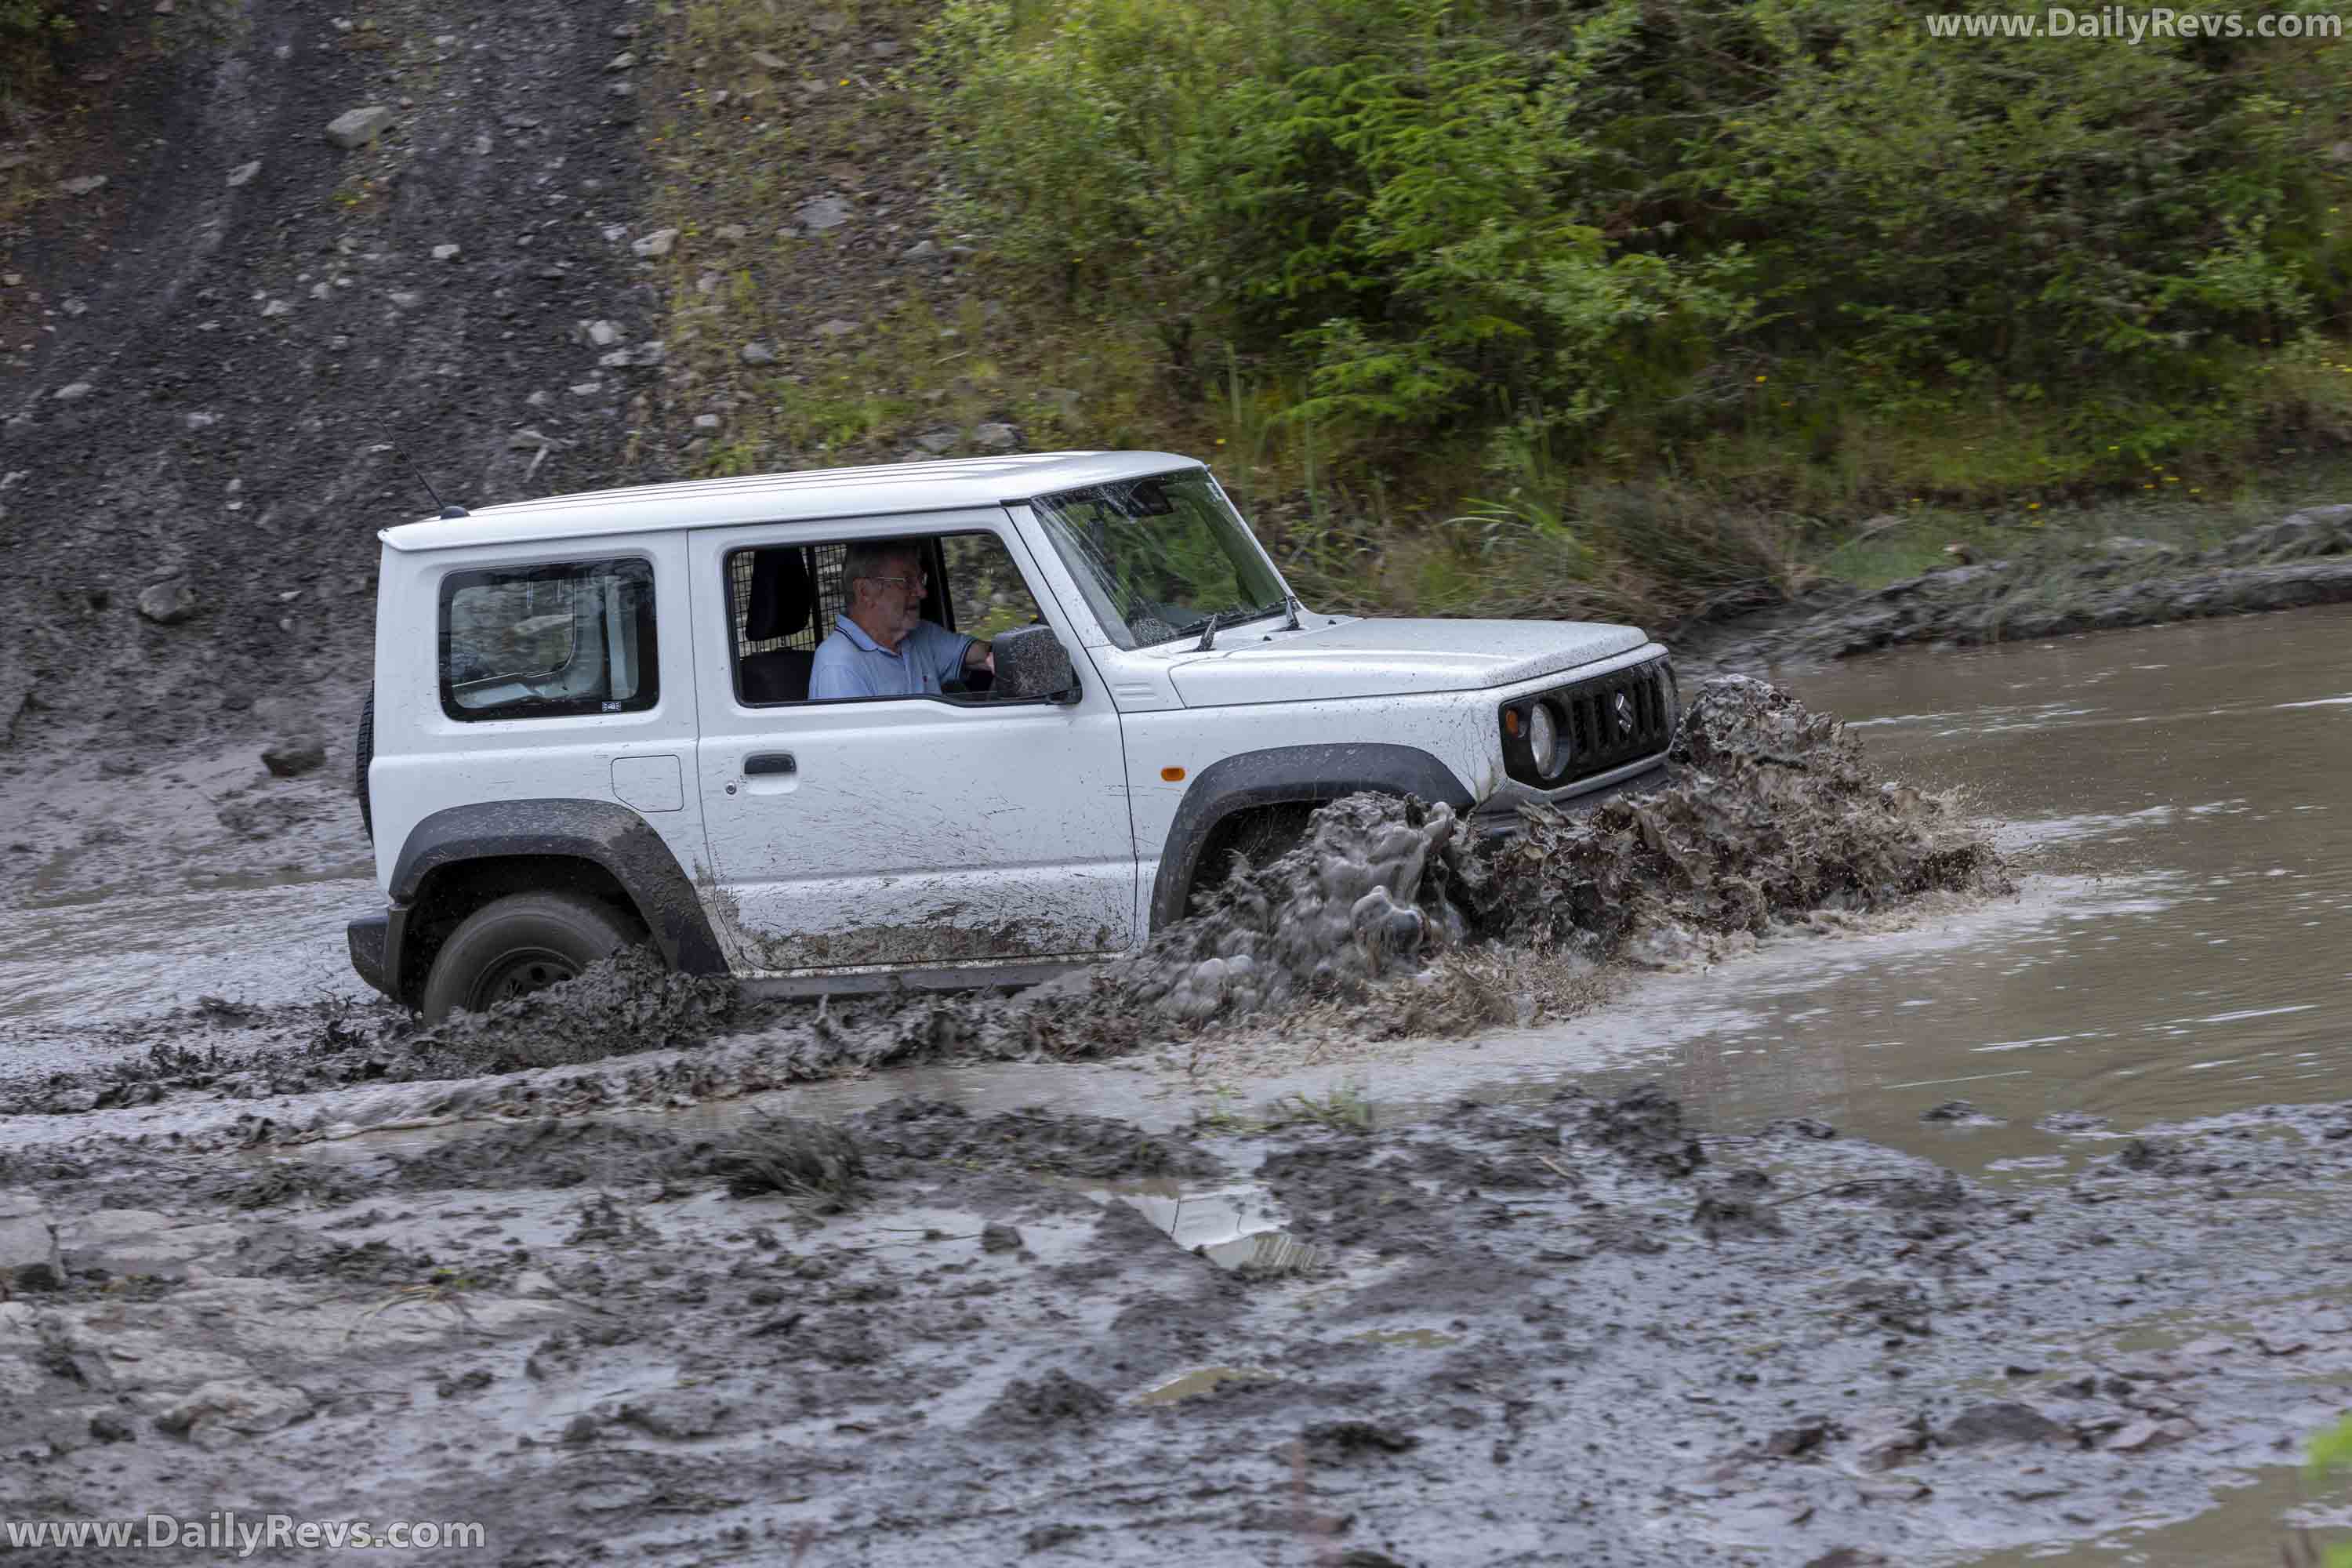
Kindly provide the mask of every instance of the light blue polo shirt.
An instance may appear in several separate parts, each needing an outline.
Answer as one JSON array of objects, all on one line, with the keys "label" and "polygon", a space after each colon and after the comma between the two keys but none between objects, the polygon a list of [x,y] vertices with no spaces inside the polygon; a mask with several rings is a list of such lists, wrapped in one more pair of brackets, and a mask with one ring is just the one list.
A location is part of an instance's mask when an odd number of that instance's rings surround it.
[{"label": "light blue polo shirt", "polygon": [[816,648],[812,668],[810,696],[811,700],[940,694],[944,680],[961,673],[968,647],[976,639],[920,620],[895,651],[884,649],[845,614],[837,617],[835,630]]}]

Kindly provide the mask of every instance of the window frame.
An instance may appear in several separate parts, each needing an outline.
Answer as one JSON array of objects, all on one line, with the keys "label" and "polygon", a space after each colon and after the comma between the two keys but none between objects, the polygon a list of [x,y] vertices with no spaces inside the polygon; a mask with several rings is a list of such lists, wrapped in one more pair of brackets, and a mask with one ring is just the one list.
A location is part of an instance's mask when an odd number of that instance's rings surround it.
[{"label": "window frame", "polygon": [[[726,627],[729,691],[738,710],[759,713],[831,709],[885,703],[927,702],[971,710],[1023,709],[1055,705],[1050,697],[1016,700],[1000,699],[991,693],[923,693],[766,702],[752,701],[744,693],[742,668],[745,655],[732,595],[733,562],[737,556],[780,546],[806,550],[842,546],[877,538],[909,538],[921,543],[930,583],[924,607],[927,616],[936,609],[938,625],[953,633],[960,630],[945,561],[944,542],[954,537],[986,537],[994,541],[1036,610],[1040,624],[1055,628],[1047,603],[1029,578],[1006,528],[978,523],[930,531],[899,531],[880,534],[823,535],[823,523],[808,525],[808,536],[725,545],[717,552],[721,605],[728,608]],[[833,626],[815,626],[813,607],[811,652],[833,633]]]},{"label": "window frame", "polygon": [[[459,723],[517,722],[642,713],[659,706],[661,692],[659,573],[653,557],[641,552],[594,557],[514,562],[460,568],[442,574],[436,591],[436,682],[443,716]],[[451,661],[455,599],[461,591],[499,582],[590,578],[601,574],[641,579],[644,589],[635,633],[640,679],[631,698],[537,699],[485,709],[469,709],[457,702]],[[612,658],[609,647],[605,654],[608,679]]]}]

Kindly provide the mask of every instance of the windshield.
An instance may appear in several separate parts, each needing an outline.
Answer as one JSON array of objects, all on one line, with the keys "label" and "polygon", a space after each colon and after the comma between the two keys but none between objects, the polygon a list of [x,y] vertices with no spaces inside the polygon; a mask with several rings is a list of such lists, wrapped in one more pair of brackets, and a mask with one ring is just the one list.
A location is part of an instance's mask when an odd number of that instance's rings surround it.
[{"label": "windshield", "polygon": [[1285,587],[1244,523],[1205,470],[1197,468],[1040,497],[1033,504],[1047,533],[1115,643],[1130,648],[1202,634],[1213,617],[1223,626],[1286,608]]}]

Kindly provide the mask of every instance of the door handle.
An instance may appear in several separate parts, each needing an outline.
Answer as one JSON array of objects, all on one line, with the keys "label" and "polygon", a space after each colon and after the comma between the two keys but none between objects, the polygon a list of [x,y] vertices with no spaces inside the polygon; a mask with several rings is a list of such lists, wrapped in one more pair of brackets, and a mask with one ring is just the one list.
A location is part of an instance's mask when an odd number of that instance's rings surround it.
[{"label": "door handle", "polygon": [[791,753],[759,753],[747,756],[742,769],[746,776],[778,775],[790,775],[797,773],[796,760]]}]

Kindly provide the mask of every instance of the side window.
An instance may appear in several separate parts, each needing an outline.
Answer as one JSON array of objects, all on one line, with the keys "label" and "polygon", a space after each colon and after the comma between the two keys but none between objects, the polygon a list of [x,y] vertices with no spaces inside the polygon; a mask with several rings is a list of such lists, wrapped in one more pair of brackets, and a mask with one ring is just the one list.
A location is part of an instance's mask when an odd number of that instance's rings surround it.
[{"label": "side window", "polygon": [[440,589],[439,676],[443,711],[458,721],[573,716],[644,710],[659,699],[654,580],[650,563],[635,558],[498,568],[451,574]]},{"label": "side window", "polygon": [[[809,702],[817,649],[837,632],[839,620],[853,608],[844,571],[849,545],[837,540],[759,545],[730,551],[724,559],[732,623],[736,695],[746,707]],[[1003,541],[992,532],[979,532],[904,537],[917,553],[922,580],[919,618],[940,628],[982,640],[1044,618]],[[936,694],[950,700],[986,701],[992,682],[985,668],[948,674]],[[903,668],[877,665],[893,684],[906,676]]]},{"label": "side window", "polygon": [[957,616],[954,628],[984,639],[1044,619],[1039,608],[1001,539],[992,533],[950,535],[942,541],[945,575],[950,601]]}]

